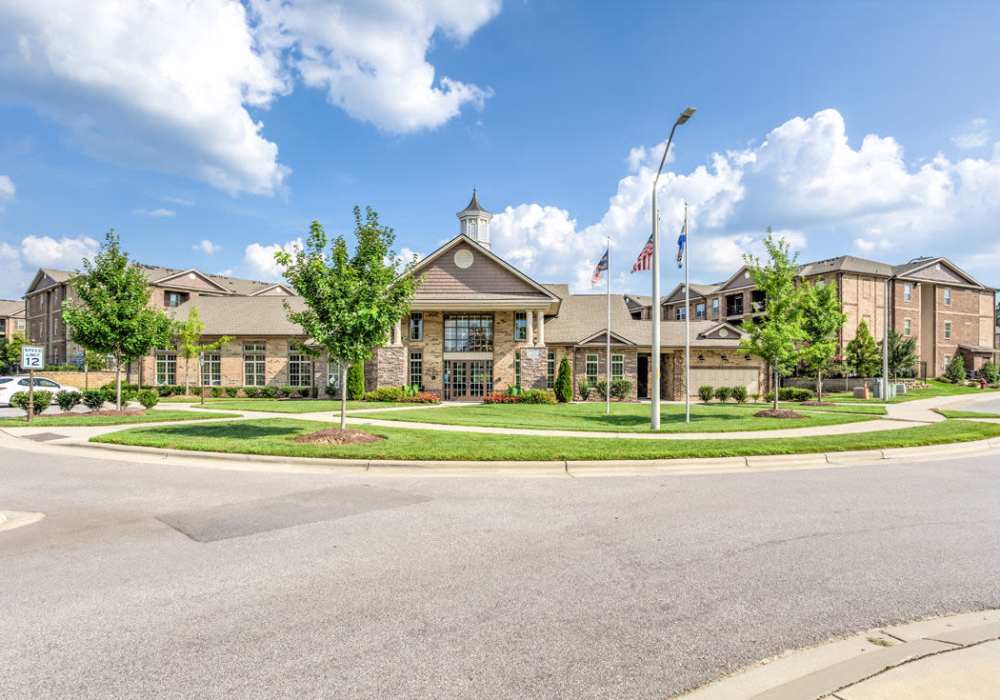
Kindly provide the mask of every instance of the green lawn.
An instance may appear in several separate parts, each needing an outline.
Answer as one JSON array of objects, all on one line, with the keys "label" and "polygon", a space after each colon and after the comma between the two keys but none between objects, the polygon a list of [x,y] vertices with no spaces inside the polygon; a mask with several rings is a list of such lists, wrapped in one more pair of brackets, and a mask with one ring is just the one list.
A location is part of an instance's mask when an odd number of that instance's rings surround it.
[{"label": "green lawn", "polygon": [[238,414],[218,412],[198,412],[171,410],[148,411],[145,415],[133,415],[111,416],[107,415],[91,416],[85,413],[75,413],[70,417],[62,417],[58,414],[43,414],[36,417],[29,423],[22,417],[0,419],[0,427],[56,427],[95,426],[187,420],[202,420],[216,418],[235,418]]},{"label": "green lawn", "polygon": [[789,402],[780,402],[779,407],[784,408],[802,411],[815,411],[833,413],[856,413],[879,416],[887,414],[885,404],[875,403],[860,403],[838,404],[819,406],[804,405],[799,403]]},{"label": "green lawn", "polygon": [[739,440],[670,440],[603,438],[572,438],[482,434],[387,428],[364,428],[368,432],[387,438],[382,442],[360,445],[336,446],[294,443],[292,438],[331,427],[329,423],[282,418],[220,423],[137,428],[94,437],[91,442],[204,451],[286,456],[377,459],[464,460],[569,460],[658,459],[790,454],[921,446],[953,442],[964,442],[1000,436],[1000,425],[967,421],[946,421],[933,425],[867,433],[819,437]]},{"label": "green lawn", "polygon": [[1000,419],[1000,413],[955,410],[939,409],[934,409],[940,414],[948,418],[970,419],[981,418],[985,418]]},{"label": "green lawn", "polygon": [[[234,399],[224,398],[212,399],[206,398],[205,405],[215,409],[220,409],[285,413],[294,414],[316,412],[340,412],[340,400],[316,400],[294,399],[290,400],[272,399]],[[429,407],[434,405],[396,402],[347,401],[348,410],[391,408],[395,407],[411,407],[420,406]],[[201,406],[200,402],[192,402],[188,397],[183,402],[196,407]]]},{"label": "green lawn", "polygon": [[[933,379],[928,381],[928,387],[924,389],[917,389],[890,399],[887,403],[899,403],[930,398],[983,393],[983,390],[977,387],[970,387],[963,385],[958,385]],[[824,400],[838,402],[885,403],[876,398],[867,400],[854,398],[851,393],[824,393]],[[985,391],[999,391],[989,388]]]},{"label": "green lawn", "polygon": [[[469,426],[483,426],[505,428],[528,428],[550,430],[602,431],[617,432],[649,432],[649,404],[613,403],[610,416],[605,415],[605,406],[601,402],[554,404],[472,404],[465,406],[439,408],[432,411],[408,412],[381,412],[364,414],[364,418]],[[802,411],[805,417],[798,419],[757,418],[753,414],[768,407],[764,405],[744,406],[729,404],[691,405],[691,423],[684,423],[684,408],[681,404],[662,405],[661,428],[662,432],[715,432],[754,431],[831,425],[872,420],[874,416],[849,413],[824,413],[817,411]]]}]

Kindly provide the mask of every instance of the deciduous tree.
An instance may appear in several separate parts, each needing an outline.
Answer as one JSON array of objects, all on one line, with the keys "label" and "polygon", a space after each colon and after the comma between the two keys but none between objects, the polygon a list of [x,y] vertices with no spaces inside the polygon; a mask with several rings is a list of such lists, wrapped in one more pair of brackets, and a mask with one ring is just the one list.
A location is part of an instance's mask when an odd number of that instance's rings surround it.
[{"label": "deciduous tree", "polygon": [[837,351],[839,332],[846,320],[838,295],[836,286],[825,282],[819,282],[814,284],[804,283],[801,290],[802,316],[802,326],[805,336],[805,344],[801,351],[801,361],[816,377],[816,392],[818,401],[822,401],[823,375],[832,364]]},{"label": "deciduous tree", "polygon": [[916,348],[916,338],[906,338],[894,330],[890,330],[889,339],[889,353],[888,360],[890,377],[894,380],[901,375],[914,375],[918,360]]},{"label": "deciduous tree", "polygon": [[76,298],[63,303],[63,318],[70,330],[71,340],[87,350],[112,356],[115,360],[116,407],[121,411],[121,368],[125,363],[141,358],[157,347],[163,347],[170,341],[171,321],[163,311],[149,306],[150,290],[146,280],[140,269],[130,263],[128,255],[121,250],[118,235],[111,229],[93,260],[83,259],[83,272],[74,275],[69,281]]},{"label": "deciduous tree", "polygon": [[[185,359],[185,394],[189,394],[190,384],[189,372],[191,360],[200,357],[201,353],[210,352],[217,350],[230,341],[231,337],[223,336],[216,340],[208,343],[202,343],[201,341],[205,326],[196,307],[192,307],[185,321],[174,321],[173,334],[178,353]],[[199,386],[203,383],[199,375]]]},{"label": "deciduous tree", "polygon": [[878,346],[866,323],[863,319],[859,324],[854,338],[846,346],[845,359],[855,376],[864,377],[872,377],[878,374],[881,362],[881,358]]},{"label": "deciduous tree", "polygon": [[313,221],[303,248],[293,252],[279,251],[275,259],[283,268],[285,278],[306,304],[305,310],[294,310],[286,304],[289,319],[303,328],[305,335],[327,350],[329,360],[341,365],[341,397],[340,428],[346,428],[347,367],[370,358],[374,350],[388,341],[393,327],[406,315],[419,280],[411,273],[416,260],[402,261],[393,250],[394,234],[391,228],[381,225],[376,212],[368,207],[363,218],[359,207],[354,207],[356,245],[352,256],[344,236],[337,236],[330,245],[321,223]]}]

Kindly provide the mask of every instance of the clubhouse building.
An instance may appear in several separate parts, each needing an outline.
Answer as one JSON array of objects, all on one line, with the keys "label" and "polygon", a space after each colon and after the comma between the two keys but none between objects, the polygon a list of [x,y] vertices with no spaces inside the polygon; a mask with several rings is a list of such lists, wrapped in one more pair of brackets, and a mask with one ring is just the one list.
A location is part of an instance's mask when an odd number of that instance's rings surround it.
[{"label": "clubhouse building", "polygon": [[[652,395],[651,317],[654,312],[648,296],[612,294],[611,328],[607,327],[606,294],[571,294],[567,284],[538,282],[492,252],[490,244],[490,213],[481,207],[475,192],[468,206],[458,213],[459,233],[419,263],[413,273],[422,277],[408,316],[395,327],[386,346],[376,349],[366,367],[366,388],[415,384],[448,400],[475,400],[510,386],[550,388],[562,357],[570,358],[575,386],[607,377],[605,342],[609,333],[612,347],[610,376],[630,381],[632,400]],[[800,276],[836,285],[848,320],[840,336],[841,348],[852,338],[864,319],[878,341],[884,332],[887,302],[890,326],[905,336],[917,337],[921,376],[936,377],[954,354],[962,354],[969,368],[978,368],[994,354],[994,292],[944,258],[922,258],[897,266],[846,256],[801,266]],[[206,354],[201,370],[206,385],[237,387],[270,385],[323,388],[338,375],[325,357],[313,358],[298,350],[303,331],[287,319],[285,304],[299,308],[303,302],[285,285],[207,274],[195,269],[180,270],[141,265],[153,291],[151,302],[181,321],[197,307],[208,339],[228,336],[232,339],[216,352]],[[759,357],[739,352],[743,321],[766,310],[766,299],[754,288],[744,267],[720,284],[691,284],[691,306],[685,309],[683,286],[672,290],[655,312],[662,316],[660,396],[680,400],[685,393],[683,363],[686,314],[690,314],[691,394],[701,385],[746,386],[751,394],[768,390],[768,367]],[[62,303],[71,295],[70,272],[41,268],[25,294],[24,310],[28,340],[46,347],[48,364],[81,362],[82,352],[70,342],[61,314]],[[184,384],[186,376],[197,383],[198,360],[188,368],[177,352],[168,347],[128,367],[129,379],[147,384]]]}]

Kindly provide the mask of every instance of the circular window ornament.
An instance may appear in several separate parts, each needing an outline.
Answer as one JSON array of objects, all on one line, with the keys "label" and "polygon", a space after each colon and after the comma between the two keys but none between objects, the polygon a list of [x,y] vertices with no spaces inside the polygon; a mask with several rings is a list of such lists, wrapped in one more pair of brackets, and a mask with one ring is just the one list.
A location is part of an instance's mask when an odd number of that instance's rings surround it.
[{"label": "circular window ornament", "polygon": [[463,269],[469,268],[474,263],[474,257],[472,252],[467,249],[461,249],[454,254],[454,262],[457,267]]},{"label": "circular window ornament", "polygon": [[718,333],[720,337],[725,338],[729,336],[730,334],[729,330],[725,328],[721,328]]}]

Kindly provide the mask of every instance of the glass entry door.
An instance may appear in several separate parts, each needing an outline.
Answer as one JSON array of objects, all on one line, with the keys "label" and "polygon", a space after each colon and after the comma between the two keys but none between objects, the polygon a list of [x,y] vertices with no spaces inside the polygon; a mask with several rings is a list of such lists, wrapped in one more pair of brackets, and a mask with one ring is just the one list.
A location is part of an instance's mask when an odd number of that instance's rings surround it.
[{"label": "glass entry door", "polygon": [[444,400],[481,400],[493,390],[492,361],[488,360],[444,360]]}]

